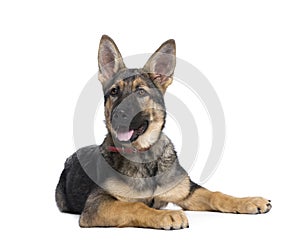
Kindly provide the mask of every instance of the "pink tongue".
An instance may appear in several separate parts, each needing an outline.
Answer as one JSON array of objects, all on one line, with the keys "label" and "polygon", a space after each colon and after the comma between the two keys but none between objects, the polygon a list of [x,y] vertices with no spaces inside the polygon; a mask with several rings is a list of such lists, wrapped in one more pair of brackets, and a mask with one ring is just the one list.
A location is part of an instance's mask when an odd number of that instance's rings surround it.
[{"label": "pink tongue", "polygon": [[127,132],[117,132],[117,137],[119,141],[126,141],[130,140],[130,139],[132,136],[134,132],[134,130],[131,130]]}]

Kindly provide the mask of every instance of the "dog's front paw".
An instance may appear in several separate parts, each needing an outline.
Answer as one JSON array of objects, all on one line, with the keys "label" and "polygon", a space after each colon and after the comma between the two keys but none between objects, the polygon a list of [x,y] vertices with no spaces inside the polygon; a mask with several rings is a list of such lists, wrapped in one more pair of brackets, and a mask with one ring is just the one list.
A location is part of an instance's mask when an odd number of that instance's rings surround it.
[{"label": "dog's front paw", "polygon": [[160,210],[158,216],[156,216],[154,226],[155,228],[168,230],[179,229],[183,229],[189,227],[188,222],[188,220],[186,216],[182,210],[175,210],[177,211],[169,210]]},{"label": "dog's front paw", "polygon": [[239,201],[238,208],[236,212],[238,213],[247,214],[260,214],[269,212],[272,207],[270,201],[271,203],[271,201],[261,197],[248,197],[244,198],[241,198]]}]

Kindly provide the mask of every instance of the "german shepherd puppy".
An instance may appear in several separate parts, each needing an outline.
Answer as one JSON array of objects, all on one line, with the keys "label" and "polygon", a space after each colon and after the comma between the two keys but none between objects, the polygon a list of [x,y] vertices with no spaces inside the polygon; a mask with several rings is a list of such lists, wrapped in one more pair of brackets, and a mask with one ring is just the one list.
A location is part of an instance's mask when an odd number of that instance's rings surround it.
[{"label": "german shepherd puppy", "polygon": [[142,69],[127,69],[116,45],[110,37],[103,35],[100,42],[98,55],[99,79],[102,84],[105,100],[105,116],[108,133],[101,146],[92,146],[81,148],[66,160],[65,166],[56,189],[56,203],[61,212],[80,214],[79,225],[83,227],[137,227],[161,229],[180,229],[189,227],[187,218],[182,210],[159,210],[169,203],[173,203],[179,206],[184,210],[203,211],[216,211],[230,213],[257,214],[268,212],[271,208],[270,200],[259,197],[236,198],[219,192],[212,192],[191,181],[187,173],[180,165],[172,142],[162,131],[164,127],[166,115],[163,97],[167,87],[171,84],[176,62],[175,51],[175,40],[169,40],[162,44],[150,58]]}]

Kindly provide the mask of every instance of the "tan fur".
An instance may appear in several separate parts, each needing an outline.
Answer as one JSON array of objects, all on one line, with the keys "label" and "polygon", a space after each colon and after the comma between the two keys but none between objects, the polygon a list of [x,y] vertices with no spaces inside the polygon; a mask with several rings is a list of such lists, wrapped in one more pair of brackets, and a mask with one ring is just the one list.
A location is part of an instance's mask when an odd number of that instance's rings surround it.
[{"label": "tan fur", "polygon": [[220,192],[213,192],[208,190],[204,188],[201,188],[194,191],[194,193],[190,195],[187,199],[184,199],[177,204],[182,207],[186,210],[203,211],[217,211],[231,213],[238,213],[249,214],[264,213],[269,211],[271,207],[270,203],[268,200],[261,197],[252,197],[238,198],[224,194]]},{"label": "tan fur", "polygon": [[[124,182],[120,182],[120,180],[116,179],[109,179],[103,184],[103,188],[104,188],[109,191],[109,193],[120,200],[125,201],[131,202],[138,201],[138,198],[151,197],[152,197],[152,192],[148,190],[141,192],[142,191],[137,191]],[[131,197],[136,197],[134,198]]]},{"label": "tan fur", "polygon": [[156,77],[156,75],[150,73],[150,77],[151,77],[155,80],[153,80],[156,85],[164,95],[169,85],[171,85],[172,81],[173,81],[173,77],[168,77],[164,76],[164,79],[163,84],[161,83],[162,81],[160,77]]},{"label": "tan fur", "polygon": [[93,220],[89,221],[85,220],[84,216],[81,216],[80,221],[80,227],[91,227],[95,226],[108,227],[143,227],[161,229],[177,229],[184,228],[188,227],[188,221],[186,217],[182,211],[158,210],[151,208],[140,202],[134,202],[130,203],[116,200],[117,201],[109,201],[101,204],[98,209],[97,215]]},{"label": "tan fur", "polygon": [[176,204],[183,200],[187,197],[189,193],[190,179],[187,175],[180,183],[168,191],[158,196],[157,198],[161,200],[171,202]]},{"label": "tan fur", "polygon": [[155,123],[154,122],[150,124],[146,132],[142,135],[135,141],[132,143],[133,147],[139,150],[143,150],[149,148],[157,139],[160,134],[161,128],[163,123],[159,122]]},{"label": "tan fur", "polygon": [[138,88],[136,87],[142,87],[147,91],[149,91],[150,90],[147,84],[145,84],[145,83],[141,78],[137,78],[133,81],[132,86],[132,91],[134,91]]},{"label": "tan fur", "polygon": [[[106,103],[105,106],[105,117],[106,121],[110,121],[111,117],[111,111],[110,111],[112,107],[112,100],[109,98],[108,98]],[[110,122],[106,122],[107,129],[110,131],[112,130],[111,124]]]}]

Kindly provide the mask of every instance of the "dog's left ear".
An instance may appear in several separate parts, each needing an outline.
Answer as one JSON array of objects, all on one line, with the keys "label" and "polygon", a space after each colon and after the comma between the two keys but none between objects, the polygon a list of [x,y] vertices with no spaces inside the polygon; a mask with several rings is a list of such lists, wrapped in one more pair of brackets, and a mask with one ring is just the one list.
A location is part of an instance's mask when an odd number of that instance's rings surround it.
[{"label": "dog's left ear", "polygon": [[156,51],[149,59],[145,65],[143,69],[147,72],[152,80],[159,89],[164,93],[169,85],[172,83],[176,62],[176,47],[175,42],[172,38],[162,44]]}]

